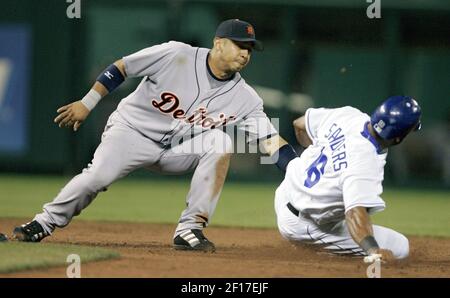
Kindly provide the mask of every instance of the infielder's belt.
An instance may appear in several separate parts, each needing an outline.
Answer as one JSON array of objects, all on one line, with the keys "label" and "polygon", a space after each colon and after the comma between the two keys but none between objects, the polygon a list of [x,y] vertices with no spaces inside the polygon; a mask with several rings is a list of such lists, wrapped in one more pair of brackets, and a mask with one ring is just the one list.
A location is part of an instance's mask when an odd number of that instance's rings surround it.
[{"label": "infielder's belt", "polygon": [[296,209],[291,203],[287,203],[287,207],[294,215],[298,217],[299,215],[299,210]]}]

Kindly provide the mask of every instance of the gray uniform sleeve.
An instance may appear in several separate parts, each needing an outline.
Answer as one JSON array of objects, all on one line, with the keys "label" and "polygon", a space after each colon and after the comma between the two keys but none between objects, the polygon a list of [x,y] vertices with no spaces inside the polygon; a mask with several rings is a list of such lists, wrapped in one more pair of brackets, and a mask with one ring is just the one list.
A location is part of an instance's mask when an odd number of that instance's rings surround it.
[{"label": "gray uniform sleeve", "polygon": [[251,143],[261,139],[265,139],[278,134],[277,130],[275,128],[267,116],[264,112],[262,102],[249,114],[245,117],[238,127],[239,129],[243,130],[247,133],[248,137],[248,142]]},{"label": "gray uniform sleeve", "polygon": [[139,51],[130,55],[123,57],[123,59],[125,66],[125,70],[128,77],[138,77],[149,76],[151,77],[156,76],[159,71],[172,60],[176,50],[180,45],[181,43],[173,41],[165,43],[146,48]]}]

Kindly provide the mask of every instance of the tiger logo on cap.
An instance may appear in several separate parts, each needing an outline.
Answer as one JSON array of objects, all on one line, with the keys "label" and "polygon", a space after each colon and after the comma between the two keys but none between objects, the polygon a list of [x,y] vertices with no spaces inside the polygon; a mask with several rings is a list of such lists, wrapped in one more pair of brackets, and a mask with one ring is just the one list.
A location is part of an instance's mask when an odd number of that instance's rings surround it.
[{"label": "tiger logo on cap", "polygon": [[254,35],[254,30],[252,26],[250,25],[248,25],[247,28],[247,33],[250,35]]}]

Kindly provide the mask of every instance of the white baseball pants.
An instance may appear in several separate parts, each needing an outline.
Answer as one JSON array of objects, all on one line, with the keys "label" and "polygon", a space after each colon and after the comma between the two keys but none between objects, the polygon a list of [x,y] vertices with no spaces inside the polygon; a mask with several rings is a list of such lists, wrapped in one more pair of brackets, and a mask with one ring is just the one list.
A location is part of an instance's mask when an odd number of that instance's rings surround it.
[{"label": "white baseball pants", "polygon": [[[301,215],[297,216],[287,207],[289,201],[286,195],[286,191],[281,187],[276,190],[275,199],[275,208],[277,219],[278,228],[282,236],[286,239],[294,243],[300,243],[316,245],[334,254],[363,256],[367,255],[363,249],[353,240],[347,228],[345,220],[336,223],[320,226],[316,225],[313,221],[303,218]],[[391,250],[395,258],[400,259],[406,258],[409,253],[409,243],[407,238],[403,235],[391,229],[373,224],[374,237],[381,248]]]}]

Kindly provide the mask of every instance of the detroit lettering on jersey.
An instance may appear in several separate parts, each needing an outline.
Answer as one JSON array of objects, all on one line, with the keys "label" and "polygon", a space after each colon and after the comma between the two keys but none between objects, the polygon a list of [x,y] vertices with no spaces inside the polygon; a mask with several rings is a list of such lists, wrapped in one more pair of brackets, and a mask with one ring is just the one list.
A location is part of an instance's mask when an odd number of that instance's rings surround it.
[{"label": "detroit lettering on jersey", "polygon": [[187,123],[192,123],[195,125],[199,125],[204,128],[208,128],[213,129],[221,126],[225,126],[229,121],[236,119],[236,116],[226,116],[225,113],[219,113],[218,119],[210,116],[208,116],[207,109],[204,107],[198,107],[189,117],[183,109],[179,108],[179,101],[178,97],[174,94],[170,92],[163,92],[160,96],[160,102],[155,99],[152,100],[152,105],[161,112],[167,114],[172,114],[172,118],[179,120],[183,120]]},{"label": "detroit lettering on jersey", "polygon": [[324,137],[327,138],[329,147],[330,147],[332,153],[331,157],[332,157],[333,168],[335,172],[339,171],[339,170],[347,168],[347,162],[346,157],[347,157],[345,149],[345,136],[342,129],[334,122],[330,127],[328,132]]},{"label": "detroit lettering on jersey", "polygon": [[165,145],[171,144],[173,140],[188,138],[204,131],[224,126],[235,127],[241,131],[248,133],[248,142],[252,142],[258,139],[277,134],[276,130],[263,110],[263,101],[238,73],[226,81],[216,81],[210,77],[207,67],[209,49],[193,47],[179,42],[172,41],[149,47],[133,54],[123,57],[127,77],[143,77],[137,89],[120,102],[117,111],[121,118],[142,134],[150,139]]}]

